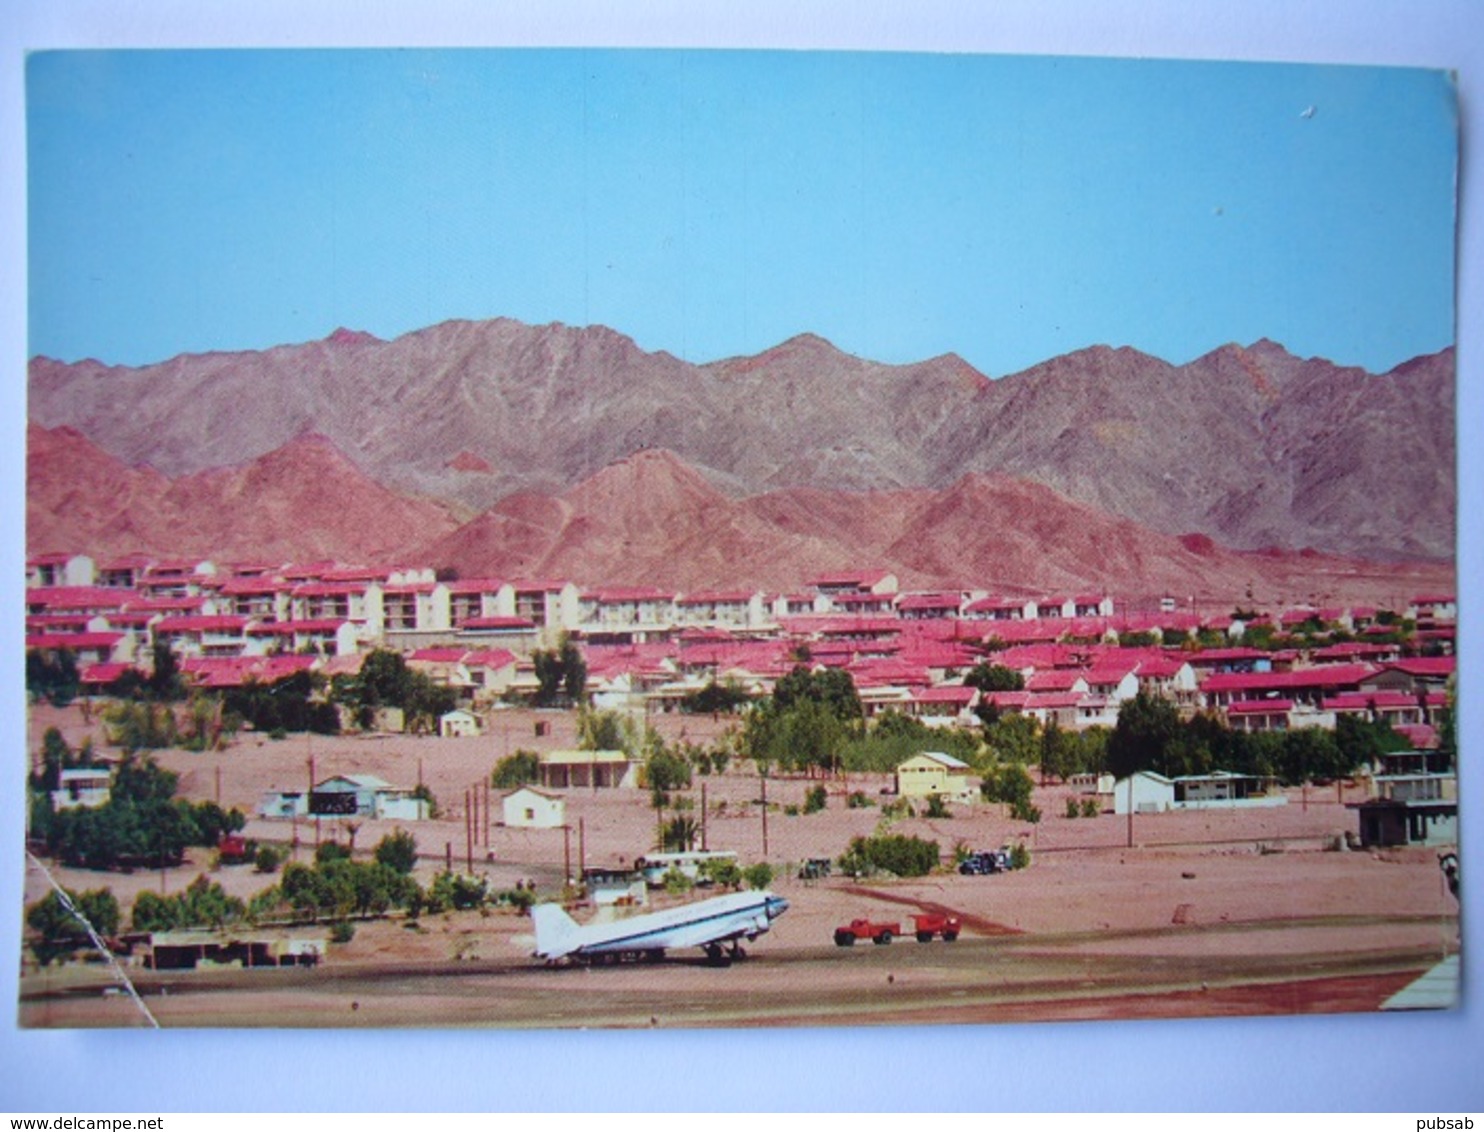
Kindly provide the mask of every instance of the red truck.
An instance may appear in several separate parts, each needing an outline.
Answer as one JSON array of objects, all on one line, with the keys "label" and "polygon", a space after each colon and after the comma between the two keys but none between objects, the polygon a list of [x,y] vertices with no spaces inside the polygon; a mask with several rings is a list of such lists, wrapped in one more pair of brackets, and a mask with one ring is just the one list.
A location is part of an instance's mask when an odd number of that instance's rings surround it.
[{"label": "red truck", "polygon": [[834,933],[834,942],[839,946],[851,946],[859,939],[869,939],[874,943],[880,945],[890,944],[895,936],[901,933],[900,923],[894,922],[877,922],[864,918],[856,918],[848,924],[837,928]]},{"label": "red truck", "polygon": [[956,941],[961,929],[961,920],[959,916],[949,913],[932,912],[914,915],[915,936],[918,942],[930,942],[936,934],[946,942]]},{"label": "red truck", "polygon": [[[901,925],[897,922],[878,922],[865,918],[858,918],[836,929],[834,933],[834,941],[839,947],[852,946],[857,940],[868,939],[879,945],[890,944],[894,937],[901,934]],[[939,935],[946,942],[951,942],[958,937],[961,927],[961,919],[953,914],[932,912],[913,915],[913,926],[918,942],[928,942]]]}]

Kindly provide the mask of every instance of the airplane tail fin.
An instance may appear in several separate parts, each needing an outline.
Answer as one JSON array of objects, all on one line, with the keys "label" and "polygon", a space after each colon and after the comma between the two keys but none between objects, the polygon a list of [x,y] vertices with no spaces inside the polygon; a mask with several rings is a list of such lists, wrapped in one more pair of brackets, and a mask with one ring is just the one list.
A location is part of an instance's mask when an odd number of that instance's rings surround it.
[{"label": "airplane tail fin", "polygon": [[580,926],[557,903],[548,902],[534,905],[531,909],[531,915],[534,922],[536,938],[536,948],[535,953],[538,957],[550,959],[560,958],[576,948],[575,938]]}]

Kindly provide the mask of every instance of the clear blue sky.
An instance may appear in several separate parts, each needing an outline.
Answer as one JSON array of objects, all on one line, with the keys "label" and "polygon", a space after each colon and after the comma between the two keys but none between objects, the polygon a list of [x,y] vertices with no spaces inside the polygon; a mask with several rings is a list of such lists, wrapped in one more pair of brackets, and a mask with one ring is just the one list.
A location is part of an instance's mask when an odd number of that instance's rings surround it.
[{"label": "clear blue sky", "polygon": [[896,363],[953,351],[995,376],[1091,343],[1127,344],[1180,363],[1223,343],[1273,337],[1295,352],[1379,370],[1452,343],[1456,105],[1447,75],[1412,69],[817,52],[412,51],[70,52],[33,54],[27,66],[30,352],[138,365],[185,353],[319,339],[340,324],[391,337],[450,318],[514,317],[529,322],[601,323],[695,362],[756,351],[812,330],[855,354]]}]

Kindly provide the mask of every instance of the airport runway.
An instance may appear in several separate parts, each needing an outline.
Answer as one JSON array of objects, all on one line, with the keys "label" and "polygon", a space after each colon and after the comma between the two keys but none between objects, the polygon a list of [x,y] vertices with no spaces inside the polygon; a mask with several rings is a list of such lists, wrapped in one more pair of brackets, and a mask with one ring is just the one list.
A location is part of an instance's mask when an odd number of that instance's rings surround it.
[{"label": "airport runway", "polygon": [[[161,1026],[627,1028],[1009,1021],[1371,1011],[1441,959],[1437,942],[1424,938],[1413,918],[1364,919],[1366,929],[1389,928],[1412,940],[1361,950],[1336,949],[1328,940],[1353,935],[1357,925],[1340,916],[1321,919],[1217,925],[1208,929],[962,938],[952,943],[899,940],[888,946],[777,946],[765,937],[742,962],[721,970],[683,954],[652,964],[549,969],[525,960],[335,965],[299,970],[136,972],[136,986]],[[29,976],[22,988],[21,1025],[77,1027],[140,1025],[143,1021],[125,995],[103,992],[107,975],[97,970],[86,977]]]}]

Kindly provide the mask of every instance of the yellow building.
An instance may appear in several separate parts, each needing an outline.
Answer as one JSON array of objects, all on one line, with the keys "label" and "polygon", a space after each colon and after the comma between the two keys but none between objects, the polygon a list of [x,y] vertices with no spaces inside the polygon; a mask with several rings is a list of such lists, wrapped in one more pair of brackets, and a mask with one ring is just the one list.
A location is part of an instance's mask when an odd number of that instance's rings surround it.
[{"label": "yellow building", "polygon": [[956,800],[972,800],[975,792],[969,781],[971,768],[964,762],[942,752],[923,752],[908,759],[898,766],[896,773],[896,792],[903,797],[926,797],[935,793]]}]

